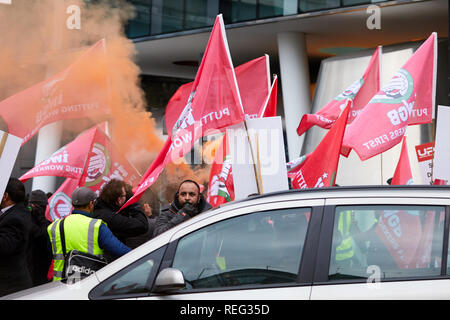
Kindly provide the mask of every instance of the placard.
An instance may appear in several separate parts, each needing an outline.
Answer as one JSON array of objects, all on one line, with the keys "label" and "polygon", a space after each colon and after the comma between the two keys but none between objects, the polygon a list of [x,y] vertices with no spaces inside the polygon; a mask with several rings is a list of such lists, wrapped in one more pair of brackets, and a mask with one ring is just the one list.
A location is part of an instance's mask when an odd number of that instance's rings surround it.
[{"label": "placard", "polygon": [[4,192],[12,171],[19,151],[22,143],[23,139],[20,138],[0,130],[0,166],[1,170],[0,175],[0,198],[3,197]]},{"label": "placard", "polygon": [[433,169],[433,180],[438,179],[450,181],[450,144],[448,143],[450,140],[450,126],[448,125],[450,122],[450,107],[446,106],[442,106],[438,105],[438,111],[436,121],[436,135],[434,152]]},{"label": "placard", "polygon": [[246,126],[243,122],[227,129],[232,165],[235,196],[235,200],[246,198],[248,195],[260,193],[261,194],[289,189],[286,165],[286,159],[282,126],[281,117],[271,117],[246,120]]},{"label": "placard", "polygon": [[416,154],[421,174],[422,182],[424,184],[433,184],[432,173],[433,175],[433,163],[434,153],[435,141],[415,146]]}]

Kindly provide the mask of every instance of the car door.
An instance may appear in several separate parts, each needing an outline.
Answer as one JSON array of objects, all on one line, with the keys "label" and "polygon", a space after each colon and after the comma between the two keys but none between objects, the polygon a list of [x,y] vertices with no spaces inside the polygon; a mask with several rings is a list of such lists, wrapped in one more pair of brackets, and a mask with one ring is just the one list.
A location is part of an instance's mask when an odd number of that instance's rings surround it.
[{"label": "car door", "polygon": [[450,281],[447,275],[448,245],[448,209],[449,199],[408,198],[373,198],[327,199],[324,211],[324,221],[322,225],[318,256],[316,264],[321,267],[316,268],[312,290],[311,299],[450,299]]},{"label": "car door", "polygon": [[175,292],[152,294],[147,299],[309,299],[313,272],[312,268],[318,241],[318,232],[322,218],[323,198],[303,201],[283,201],[245,207],[221,213],[219,218],[205,219],[178,232],[172,238],[160,269],[170,267],[182,270],[186,283],[186,288]]}]

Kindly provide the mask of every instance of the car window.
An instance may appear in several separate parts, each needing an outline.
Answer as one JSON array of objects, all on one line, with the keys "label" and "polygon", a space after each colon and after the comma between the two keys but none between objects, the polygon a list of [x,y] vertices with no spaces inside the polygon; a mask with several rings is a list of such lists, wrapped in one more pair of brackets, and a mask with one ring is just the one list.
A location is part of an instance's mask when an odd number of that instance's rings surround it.
[{"label": "car window", "polygon": [[187,289],[210,288],[249,285],[259,285],[296,282],[304,242],[311,210],[310,208],[294,208],[254,213],[225,220],[196,231],[186,236],[179,241],[174,258],[173,267],[181,270],[185,277]]},{"label": "car window", "polygon": [[390,278],[427,276],[440,275],[443,243],[445,208],[436,206],[411,206],[387,205],[385,206],[337,206],[335,212],[331,257],[329,271],[329,279],[349,279],[375,277],[379,277],[379,280]]},{"label": "car window", "polygon": [[135,262],[130,265],[102,283],[92,290],[89,296],[93,299],[110,299],[114,296],[123,296],[130,295],[147,294],[149,293],[164,252],[166,245],[156,250]]}]

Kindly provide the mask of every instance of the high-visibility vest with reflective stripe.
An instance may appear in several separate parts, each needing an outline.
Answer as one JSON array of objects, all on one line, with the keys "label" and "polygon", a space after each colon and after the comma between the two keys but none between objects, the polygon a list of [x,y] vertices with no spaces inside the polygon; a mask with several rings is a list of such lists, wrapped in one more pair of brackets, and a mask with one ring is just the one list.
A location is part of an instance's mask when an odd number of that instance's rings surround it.
[{"label": "high-visibility vest with reflective stripe", "polygon": [[338,230],[342,236],[342,240],[340,244],[336,248],[336,261],[340,261],[352,258],[354,254],[353,245],[353,240],[350,235],[351,219],[351,211],[346,211],[339,214],[338,226]]},{"label": "high-visibility vest with reflective stripe", "polygon": [[[103,250],[99,247],[98,240],[100,225],[105,222],[99,219],[93,219],[80,214],[73,213],[65,218],[64,227],[66,249],[66,253],[72,250],[77,250],[81,252],[88,253],[99,256],[103,256]],[[59,219],[50,224],[47,229],[52,247],[52,250],[54,262],[54,274],[53,281],[58,281],[63,278],[64,260],[60,234],[60,226],[61,219]]]}]

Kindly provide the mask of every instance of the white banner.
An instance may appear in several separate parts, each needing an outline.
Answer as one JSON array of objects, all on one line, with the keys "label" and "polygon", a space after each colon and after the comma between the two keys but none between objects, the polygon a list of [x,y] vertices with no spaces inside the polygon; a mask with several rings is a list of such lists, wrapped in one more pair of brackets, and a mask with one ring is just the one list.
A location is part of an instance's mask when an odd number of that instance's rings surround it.
[{"label": "white banner", "polygon": [[450,107],[446,106],[440,106],[439,104],[437,113],[436,124],[436,135],[434,152],[433,169],[433,180],[438,179],[450,181],[450,144],[448,143],[450,140],[450,126],[448,125],[450,122]]},{"label": "white banner", "polygon": [[3,197],[4,192],[12,171],[19,151],[22,143],[23,139],[20,138],[0,130],[0,166],[1,170],[0,175],[0,198]]},{"label": "white banner", "polygon": [[[232,165],[235,196],[235,200],[246,198],[249,194],[261,193],[261,194],[289,189],[287,174],[283,132],[282,128],[281,117],[271,117],[246,120],[247,131],[243,122],[227,129]],[[257,178],[258,178],[260,191],[258,193]],[[252,145],[252,149],[250,149],[249,142],[249,138]]]}]

